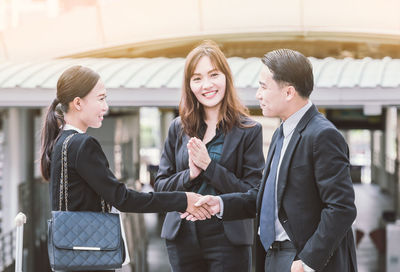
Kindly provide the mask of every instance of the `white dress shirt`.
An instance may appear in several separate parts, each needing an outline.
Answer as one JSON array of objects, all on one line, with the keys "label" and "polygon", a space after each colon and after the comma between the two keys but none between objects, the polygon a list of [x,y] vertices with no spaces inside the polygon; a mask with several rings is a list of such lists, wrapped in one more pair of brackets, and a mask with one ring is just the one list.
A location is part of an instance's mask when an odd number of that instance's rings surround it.
[{"label": "white dress shirt", "polygon": [[81,130],[69,124],[65,124],[63,128],[63,130],[74,130],[78,132],[79,133],[86,133]]}]

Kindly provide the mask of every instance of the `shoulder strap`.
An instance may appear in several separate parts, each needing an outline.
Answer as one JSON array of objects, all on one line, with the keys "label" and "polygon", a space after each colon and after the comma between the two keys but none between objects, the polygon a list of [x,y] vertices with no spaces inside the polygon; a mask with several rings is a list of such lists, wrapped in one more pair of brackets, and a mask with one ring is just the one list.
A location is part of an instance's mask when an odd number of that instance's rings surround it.
[{"label": "shoulder strap", "polygon": [[68,211],[68,174],[67,153],[67,147],[69,140],[77,133],[74,133],[68,136],[67,136],[63,143],[62,147],[61,162],[61,172],[60,179],[59,208],[60,212],[62,209],[62,200],[64,197],[65,201],[65,210]]},{"label": "shoulder strap", "polygon": [[[78,133],[74,133],[68,136],[67,136],[63,143],[62,149],[61,164],[60,186],[60,190],[59,209],[61,212],[62,208],[62,200],[64,197],[65,207],[65,211],[68,211],[68,172],[67,153],[67,149],[68,143],[73,136]],[[106,207],[109,213],[110,211],[111,213],[111,208],[109,204],[105,202],[103,198],[101,196],[101,200],[102,212],[106,212]]]}]

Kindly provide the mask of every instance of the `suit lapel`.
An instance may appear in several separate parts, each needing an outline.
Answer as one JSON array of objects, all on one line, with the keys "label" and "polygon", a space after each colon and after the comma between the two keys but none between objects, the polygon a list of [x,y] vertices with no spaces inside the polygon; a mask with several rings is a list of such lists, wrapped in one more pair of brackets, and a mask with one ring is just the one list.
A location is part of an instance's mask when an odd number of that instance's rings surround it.
[{"label": "suit lapel", "polygon": [[241,140],[243,136],[244,132],[243,130],[238,128],[239,127],[234,126],[225,136],[220,163],[221,165],[225,165],[226,161],[230,159],[231,154],[236,150],[236,147]]},{"label": "suit lapel", "polygon": [[280,209],[283,195],[284,194],[284,190],[287,184],[287,179],[290,165],[293,154],[298,144],[301,139],[301,133],[306,127],[309,122],[313,117],[319,113],[315,105],[312,105],[300,120],[294,131],[286,150],[280,166],[278,179],[277,194],[277,200],[278,210]]},{"label": "suit lapel", "polygon": [[295,129],[286,150],[279,169],[278,183],[277,190],[277,200],[278,210],[280,209],[281,205],[282,196],[287,182],[288,171],[293,153],[297,145],[301,138],[301,136],[297,130]]},{"label": "suit lapel", "polygon": [[188,161],[189,157],[188,153],[187,144],[190,139],[190,137],[184,133],[182,134],[181,143],[181,147],[179,150],[178,156],[176,159],[177,167],[178,171],[181,171],[189,168],[189,165]]}]

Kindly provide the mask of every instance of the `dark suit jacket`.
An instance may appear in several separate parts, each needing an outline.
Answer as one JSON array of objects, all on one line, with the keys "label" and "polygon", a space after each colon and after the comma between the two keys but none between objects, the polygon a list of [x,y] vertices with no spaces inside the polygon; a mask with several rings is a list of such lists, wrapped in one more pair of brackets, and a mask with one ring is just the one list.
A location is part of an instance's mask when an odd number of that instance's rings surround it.
[{"label": "dark suit jacket", "polygon": [[[318,113],[317,108],[313,105],[302,118],[294,131],[283,158],[278,179],[277,199],[279,219],[289,237],[297,249],[299,258],[312,268],[318,271],[334,272],[357,271],[354,241],[351,226],[356,216],[356,208],[354,204],[354,192],[349,170],[348,147],[339,131],[322,114]],[[257,211],[257,226],[259,226],[259,215],[265,183],[275,148],[277,133],[272,138],[271,146],[267,158],[266,166],[260,187],[243,194],[232,194],[221,196],[224,202],[224,212],[223,219],[228,220],[255,216]],[[265,251],[261,244],[257,245],[257,271],[264,271],[264,265]]]},{"label": "dark suit jacket", "polygon": [[[101,196],[107,202],[121,211],[126,212],[144,212],[185,211],[187,204],[186,196],[183,192],[153,193],[143,193],[128,189],[125,185],[117,180],[111,171],[106,157],[98,141],[85,133],[74,135],[68,143],[68,210],[73,211],[101,211]],[[71,130],[67,130],[62,132],[53,149],[51,160],[50,189],[51,206],[53,210],[59,210],[59,193],[61,165],[61,153],[62,145],[66,137],[77,131]],[[65,209],[65,205],[63,201],[63,210]]]},{"label": "dark suit jacket", "polygon": [[[262,150],[262,129],[260,124],[253,121],[247,120],[246,123],[251,122],[255,123],[253,127],[245,128],[233,127],[225,136],[221,158],[219,163],[212,161],[206,170],[202,172],[202,178],[207,180],[216,190],[219,193],[245,192],[259,184],[261,178],[264,161]],[[172,123],[169,130],[155,183],[155,191],[190,191],[197,180],[189,181],[189,173],[187,144],[190,137],[182,132],[180,117],[178,117]],[[253,244],[254,234],[253,220],[249,219],[227,222],[223,222],[225,234],[232,243],[238,245],[249,245]],[[161,236],[169,240],[174,240],[180,228],[181,220],[177,212],[173,213],[168,213],[164,222]]]}]

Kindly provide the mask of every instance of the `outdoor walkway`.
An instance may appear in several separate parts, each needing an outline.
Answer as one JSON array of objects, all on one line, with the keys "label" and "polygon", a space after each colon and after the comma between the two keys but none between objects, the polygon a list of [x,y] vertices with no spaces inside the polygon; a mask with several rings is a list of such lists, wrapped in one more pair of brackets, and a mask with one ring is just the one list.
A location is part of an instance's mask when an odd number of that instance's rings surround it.
[{"label": "outdoor walkway", "polygon": [[354,228],[363,231],[364,235],[357,248],[357,256],[359,272],[385,272],[385,255],[379,253],[376,247],[368,234],[381,226],[382,211],[389,211],[393,209],[393,200],[386,194],[381,192],[378,186],[374,185],[360,184],[355,185],[356,200],[356,204],[358,211],[356,222],[354,224]]},{"label": "outdoor walkway", "polygon": [[[383,255],[379,256],[378,252],[368,234],[373,230],[379,227],[381,215],[383,211],[392,209],[393,205],[392,200],[385,194],[381,192],[377,186],[364,184],[355,184],[356,204],[358,211],[358,215],[353,227],[365,233],[357,248],[357,255],[359,272],[384,272],[384,264],[385,260]],[[170,272],[169,263],[164,241],[160,237],[162,220],[158,220],[158,214],[146,214],[145,219],[149,237],[148,256],[149,272]]]}]

